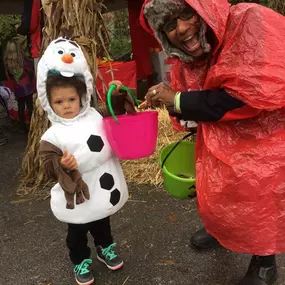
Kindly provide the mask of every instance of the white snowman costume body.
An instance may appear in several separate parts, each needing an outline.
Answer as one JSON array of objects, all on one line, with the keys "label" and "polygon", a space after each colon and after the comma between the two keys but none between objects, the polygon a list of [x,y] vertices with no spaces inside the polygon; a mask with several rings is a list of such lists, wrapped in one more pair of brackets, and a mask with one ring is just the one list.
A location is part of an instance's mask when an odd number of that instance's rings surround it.
[{"label": "white snowman costume body", "polygon": [[[118,211],[126,202],[128,198],[128,190],[122,169],[117,159],[113,154],[110,146],[106,138],[103,126],[103,118],[94,108],[90,107],[90,99],[93,92],[93,79],[82,51],[76,43],[67,39],[59,38],[50,44],[39,62],[38,69],[37,87],[39,99],[44,110],[48,113],[48,117],[52,124],[42,137],[42,140],[46,141],[54,145],[63,151],[66,150],[75,156],[78,164],[78,168],[83,180],[88,186],[90,194],[90,199],[79,205],[75,205],[74,209],[66,209],[66,201],[63,190],[58,182],[51,190],[51,209],[58,220],[69,223],[78,224],[83,224],[102,219],[111,215]],[[54,113],[48,102],[46,91],[46,80],[49,72],[57,72],[66,77],[80,75],[84,77],[87,88],[87,95],[81,100],[82,106],[80,114],[74,118],[70,119],[65,119],[58,116]],[[65,54],[73,55],[73,63],[65,63],[62,59]]]}]

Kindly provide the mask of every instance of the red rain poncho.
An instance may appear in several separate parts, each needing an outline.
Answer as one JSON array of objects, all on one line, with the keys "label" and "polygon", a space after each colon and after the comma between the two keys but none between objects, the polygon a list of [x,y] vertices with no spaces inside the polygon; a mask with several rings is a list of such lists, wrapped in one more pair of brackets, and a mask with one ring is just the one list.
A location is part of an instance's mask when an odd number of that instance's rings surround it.
[{"label": "red rain poncho", "polygon": [[285,41],[285,18],[270,9],[254,4],[240,4],[232,7],[224,0],[186,0],[190,4],[213,30],[219,43],[212,53],[210,65],[187,64],[175,59],[172,70],[172,88],[179,91],[223,88],[232,96],[246,103],[257,115],[252,118],[242,119],[226,116],[221,121],[214,123],[199,123],[196,150],[197,192],[199,213],[208,232],[218,239],[223,246],[233,251],[261,255],[267,255],[285,252],[285,49],[283,45]]}]

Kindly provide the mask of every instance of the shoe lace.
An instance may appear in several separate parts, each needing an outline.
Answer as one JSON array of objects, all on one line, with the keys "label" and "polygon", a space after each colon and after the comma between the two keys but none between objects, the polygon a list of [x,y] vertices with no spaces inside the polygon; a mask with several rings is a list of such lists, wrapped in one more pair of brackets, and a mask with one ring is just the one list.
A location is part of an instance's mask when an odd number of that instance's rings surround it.
[{"label": "shoe lace", "polygon": [[75,266],[74,268],[74,272],[79,275],[86,274],[84,273],[89,273],[90,271],[90,265],[92,264],[92,260],[90,259],[84,259],[80,264]]},{"label": "shoe lace", "polygon": [[110,260],[111,260],[117,257],[117,255],[114,249],[113,249],[116,245],[116,243],[112,243],[109,247],[102,249],[102,254],[107,258]]}]

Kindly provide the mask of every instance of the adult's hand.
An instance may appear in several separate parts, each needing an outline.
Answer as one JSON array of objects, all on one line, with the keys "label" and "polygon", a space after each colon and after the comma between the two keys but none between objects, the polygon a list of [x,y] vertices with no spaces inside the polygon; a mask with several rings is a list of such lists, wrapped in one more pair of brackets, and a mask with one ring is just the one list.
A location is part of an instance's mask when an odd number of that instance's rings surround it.
[{"label": "adult's hand", "polygon": [[175,91],[166,84],[162,82],[157,85],[153,86],[149,89],[145,98],[146,99],[146,103],[148,107],[155,106],[162,104],[166,105],[167,107],[174,106],[174,101],[176,93],[176,91]]}]

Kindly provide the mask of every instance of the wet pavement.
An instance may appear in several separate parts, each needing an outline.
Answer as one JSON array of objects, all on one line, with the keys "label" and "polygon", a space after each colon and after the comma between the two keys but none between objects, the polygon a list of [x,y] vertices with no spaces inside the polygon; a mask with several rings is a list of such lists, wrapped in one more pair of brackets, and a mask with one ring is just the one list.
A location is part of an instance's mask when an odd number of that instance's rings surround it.
[{"label": "wet pavement", "polygon": [[[250,256],[232,253],[222,248],[213,250],[197,251],[189,246],[190,236],[200,227],[200,223],[196,208],[195,200],[177,200],[171,197],[162,189],[158,189],[151,186],[138,187],[130,184],[130,199],[122,210],[112,217],[113,233],[121,256],[125,262],[125,267],[119,272],[110,272],[96,260],[94,254],[94,247],[90,237],[90,245],[93,250],[95,285],[107,285],[111,284],[120,285],[184,285],[188,284],[197,285],[235,285],[242,278],[246,271]],[[48,200],[42,201],[34,200],[29,197],[20,197],[15,194],[19,181],[18,173],[20,169],[23,153],[26,142],[26,135],[18,134],[10,128],[4,128],[9,140],[8,144],[0,147],[0,159],[1,165],[0,172],[0,228],[1,232],[0,245],[1,250],[0,255],[0,285],[71,285],[75,283],[65,244],[66,232],[66,225],[56,220],[51,213]],[[285,259],[282,255],[278,260],[280,280],[275,285],[285,285]]]}]

